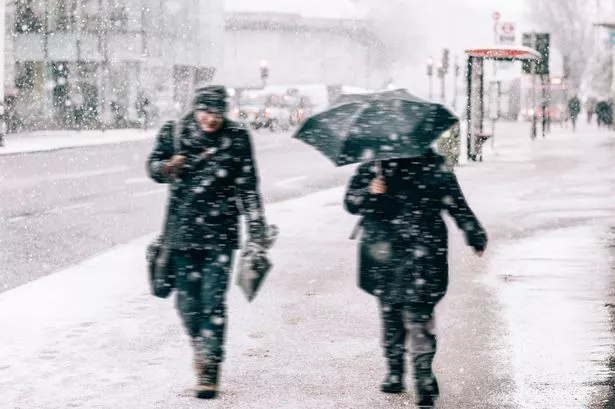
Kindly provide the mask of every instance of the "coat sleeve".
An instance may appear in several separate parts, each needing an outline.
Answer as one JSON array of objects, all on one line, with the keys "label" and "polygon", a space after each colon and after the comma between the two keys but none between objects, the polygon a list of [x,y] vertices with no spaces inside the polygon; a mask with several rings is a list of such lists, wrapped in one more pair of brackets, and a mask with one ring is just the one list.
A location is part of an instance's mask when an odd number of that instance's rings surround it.
[{"label": "coat sleeve", "polygon": [[373,195],[369,193],[368,188],[370,183],[377,175],[370,170],[370,164],[365,164],[360,166],[355,174],[351,179],[347,188],[344,200],[345,209],[351,214],[364,216],[370,214],[379,215],[383,217],[390,216],[394,216],[397,212],[398,208],[396,200],[392,197],[386,194],[378,195]]},{"label": "coat sleeve", "polygon": [[238,175],[236,181],[236,185],[238,196],[243,213],[246,219],[248,232],[251,239],[264,239],[266,232],[266,221],[260,189],[260,181],[257,164],[253,148],[250,134],[245,130],[236,130],[242,134],[239,138],[241,142],[237,154],[236,159],[238,167]]},{"label": "coat sleeve", "polygon": [[146,168],[149,177],[158,183],[168,183],[172,180],[170,176],[163,171],[164,164],[174,155],[173,137],[174,127],[175,126],[173,121],[168,121],[162,126],[157,135],[154,148],[147,159]]},{"label": "coat sleeve", "polygon": [[487,233],[469,206],[463,193],[455,174],[452,172],[446,172],[443,176],[445,183],[445,194],[442,199],[445,208],[453,218],[456,224],[464,233],[467,245],[478,251],[484,251],[487,245],[488,240]]}]

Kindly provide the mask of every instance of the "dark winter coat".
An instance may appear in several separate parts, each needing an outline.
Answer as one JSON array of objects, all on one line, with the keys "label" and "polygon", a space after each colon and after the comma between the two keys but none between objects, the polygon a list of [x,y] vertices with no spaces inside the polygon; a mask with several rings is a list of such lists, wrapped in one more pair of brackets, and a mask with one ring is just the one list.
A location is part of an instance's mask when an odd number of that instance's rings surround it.
[{"label": "dark winter coat", "polygon": [[568,105],[568,110],[571,117],[574,117],[578,116],[581,110],[581,102],[578,97],[574,97],[569,100]]},{"label": "dark winter coat", "polygon": [[612,107],[612,103],[605,101],[600,101],[597,105],[596,109],[596,113],[598,117],[600,123],[606,125],[612,125],[613,123]]},{"label": "dark winter coat", "polygon": [[[147,171],[151,178],[159,183],[172,183],[168,204],[169,218],[167,236],[170,247],[174,249],[207,249],[213,246],[229,246],[235,249],[239,247],[239,217],[243,212],[247,217],[250,236],[257,240],[264,234],[266,224],[259,187],[258,171],[249,133],[242,126],[225,119],[221,130],[213,134],[205,134],[198,126],[193,115],[189,114],[180,121],[181,131],[181,151],[176,153],[173,141],[173,135],[175,123],[171,121],[164,124],[157,137],[155,147],[147,160]],[[175,178],[162,171],[164,165],[175,153],[187,156],[185,165]]]},{"label": "dark winter coat", "polygon": [[381,195],[373,195],[368,192],[369,183],[377,176],[373,163],[361,165],[349,183],[345,199],[345,207],[350,214],[361,215],[362,237],[359,250],[359,287],[389,303],[422,303],[435,304],[444,296],[448,285],[448,240],[447,229],[442,214],[446,210],[465,234],[467,244],[479,251],[485,250],[487,242],[487,235],[466,201],[454,173],[444,166],[444,158],[432,151],[420,158],[382,161],[381,166],[388,192]]}]

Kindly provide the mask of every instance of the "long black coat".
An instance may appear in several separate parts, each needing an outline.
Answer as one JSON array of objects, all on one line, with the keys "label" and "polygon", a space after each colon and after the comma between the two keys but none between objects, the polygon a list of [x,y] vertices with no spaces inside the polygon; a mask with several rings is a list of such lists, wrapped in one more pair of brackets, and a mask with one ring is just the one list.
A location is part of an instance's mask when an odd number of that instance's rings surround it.
[{"label": "long black coat", "polygon": [[446,209],[465,234],[467,244],[481,252],[487,245],[486,233],[467,203],[454,173],[443,166],[445,158],[430,151],[421,158],[382,161],[381,167],[388,189],[384,195],[373,195],[368,192],[368,185],[377,175],[373,163],[361,165],[351,180],[345,196],[345,207],[350,214],[361,215],[362,237],[359,249],[359,287],[389,303],[422,303],[435,304],[444,296],[448,285],[448,240],[447,229],[442,214]]},{"label": "long black coat", "polygon": [[[257,239],[264,234],[266,224],[259,187],[258,171],[249,133],[242,126],[226,119],[221,130],[214,134],[206,134],[200,130],[192,113],[180,120],[180,150],[176,152],[173,139],[175,123],[171,121],[164,124],[157,137],[154,149],[147,160],[147,171],[151,178],[158,183],[172,183],[168,204],[168,213],[169,217],[167,239],[172,249],[208,249],[212,246],[229,246],[235,249],[239,247],[239,216],[244,213],[247,217],[250,236]],[[187,156],[185,165],[175,178],[164,173],[163,166],[175,153]]]}]

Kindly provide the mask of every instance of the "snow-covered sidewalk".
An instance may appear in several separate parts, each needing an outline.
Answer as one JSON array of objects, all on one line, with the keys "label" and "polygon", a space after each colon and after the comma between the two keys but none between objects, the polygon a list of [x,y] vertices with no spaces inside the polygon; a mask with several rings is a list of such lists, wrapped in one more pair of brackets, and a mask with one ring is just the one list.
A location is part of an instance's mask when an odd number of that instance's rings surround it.
[{"label": "snow-covered sidewalk", "polygon": [[[356,242],[347,240],[356,220],[344,212],[341,202],[344,188],[335,188],[268,207],[269,220],[281,226],[281,236],[272,254],[275,266],[256,301],[249,305],[233,283],[229,297],[229,333],[221,399],[207,403],[192,399],[188,390],[193,384],[189,345],[170,300],[158,300],[148,295],[144,254],[150,235],[72,267],[0,295],[0,409],[121,408],[141,409],[252,408],[412,408],[411,394],[392,397],[378,393],[378,384],[385,372],[380,347],[380,331],[376,301],[356,288],[355,264]],[[460,168],[458,172],[469,199],[488,229],[493,240],[485,260],[476,259],[464,245],[457,231],[451,231],[451,289],[439,311],[440,345],[436,365],[442,388],[441,408],[468,409],[513,407],[514,390],[524,378],[517,370],[539,371],[510,361],[507,327],[492,281],[502,273],[502,260],[511,256],[507,246],[517,233],[532,241],[531,227],[523,233],[524,224],[541,226],[546,216],[538,220],[532,209],[547,211],[556,204],[545,195],[545,185],[577,164],[580,156],[576,147],[585,136],[565,136],[537,141],[528,149],[509,140],[500,153],[483,163]],[[595,174],[605,166],[596,160],[583,167],[587,174],[568,174],[561,178],[562,187],[588,187],[586,181],[609,176]],[[600,135],[585,144],[587,154],[594,155],[607,139]],[[526,213],[528,219],[514,219]],[[612,211],[604,201],[604,211]]]},{"label": "snow-covered sidewalk", "polygon": [[155,136],[157,129],[144,130],[132,129],[102,130],[83,131],[64,130],[58,131],[40,131],[28,133],[12,134],[6,135],[4,146],[0,148],[0,155],[51,151],[70,148],[89,146],[95,146],[151,139]]}]

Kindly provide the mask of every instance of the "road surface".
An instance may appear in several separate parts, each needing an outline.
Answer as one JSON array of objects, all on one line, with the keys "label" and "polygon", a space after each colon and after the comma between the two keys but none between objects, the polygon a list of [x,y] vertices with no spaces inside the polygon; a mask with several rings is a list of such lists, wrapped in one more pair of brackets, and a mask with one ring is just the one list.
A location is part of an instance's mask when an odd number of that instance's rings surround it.
[{"label": "road surface", "polygon": [[[166,187],[152,182],[146,177],[144,164],[152,145],[152,140],[117,144],[87,147],[0,157],[0,264],[0,293],[72,264],[117,245],[160,229],[166,195]],[[270,203],[304,195],[321,189],[344,184],[352,171],[352,167],[336,168],[313,149],[291,138],[290,134],[262,132],[254,135],[255,144],[265,200]]]}]

